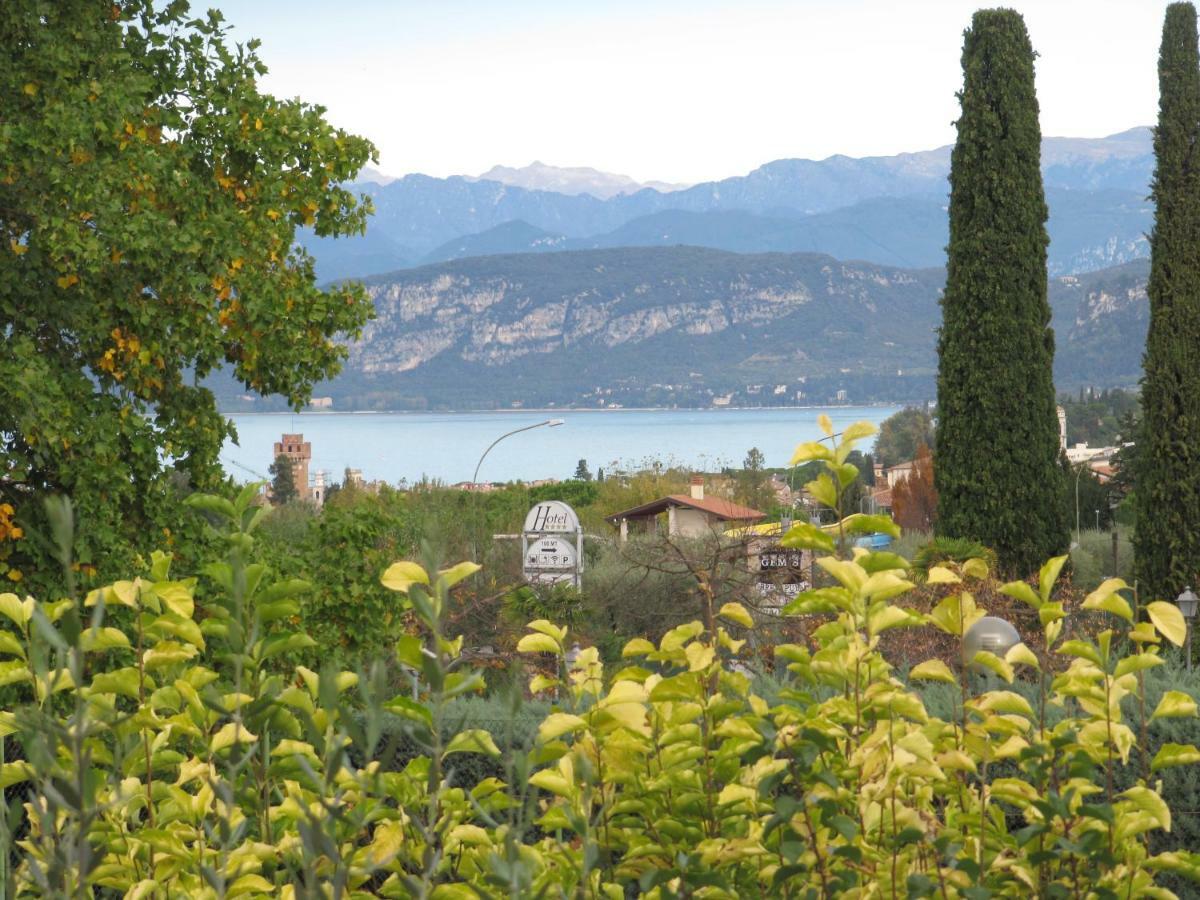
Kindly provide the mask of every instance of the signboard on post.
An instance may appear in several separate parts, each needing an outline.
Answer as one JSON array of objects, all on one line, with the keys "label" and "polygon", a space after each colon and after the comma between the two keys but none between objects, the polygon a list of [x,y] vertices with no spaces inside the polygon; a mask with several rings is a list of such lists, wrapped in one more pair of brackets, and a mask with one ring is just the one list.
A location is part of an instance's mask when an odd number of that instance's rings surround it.
[{"label": "signboard on post", "polygon": [[765,547],[757,555],[757,566],[753,567],[757,590],[763,601],[761,608],[763,612],[777,616],[783,604],[811,586],[805,571],[811,564],[802,551],[779,546]]},{"label": "signboard on post", "polygon": [[582,530],[576,513],[567,503],[551,500],[536,504],[526,515],[522,537],[522,557],[523,575],[530,584],[548,584],[569,583],[579,588],[583,566]]}]

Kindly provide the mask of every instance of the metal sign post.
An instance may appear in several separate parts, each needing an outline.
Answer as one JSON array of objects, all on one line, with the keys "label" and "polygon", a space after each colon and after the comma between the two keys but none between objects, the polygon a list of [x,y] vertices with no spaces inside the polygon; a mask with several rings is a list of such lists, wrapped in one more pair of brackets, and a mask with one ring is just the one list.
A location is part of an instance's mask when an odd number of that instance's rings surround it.
[{"label": "metal sign post", "polygon": [[560,501],[545,501],[534,506],[526,516],[522,534],[522,556],[523,576],[532,584],[571,583],[576,589],[580,587],[583,568],[583,533],[576,513],[569,505]]}]

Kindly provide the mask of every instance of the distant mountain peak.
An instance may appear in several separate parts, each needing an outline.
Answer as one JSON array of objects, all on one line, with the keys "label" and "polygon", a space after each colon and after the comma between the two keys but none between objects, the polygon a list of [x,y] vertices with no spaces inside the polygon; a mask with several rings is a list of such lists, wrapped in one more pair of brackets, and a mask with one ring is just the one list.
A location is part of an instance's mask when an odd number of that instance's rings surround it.
[{"label": "distant mountain peak", "polygon": [[354,180],[355,183],[373,183],[381,186],[385,186],[397,180],[397,178],[389,175],[374,167],[366,164],[359,172],[357,176]]},{"label": "distant mountain peak", "polygon": [[467,181],[491,181],[532,190],[541,190],[570,195],[590,194],[598,199],[604,200],[622,194],[631,194],[648,187],[663,193],[684,189],[689,185],[653,181],[639,182],[629,176],[604,172],[591,167],[558,167],[536,160],[526,166],[518,168],[497,165],[477,177],[466,176]]}]

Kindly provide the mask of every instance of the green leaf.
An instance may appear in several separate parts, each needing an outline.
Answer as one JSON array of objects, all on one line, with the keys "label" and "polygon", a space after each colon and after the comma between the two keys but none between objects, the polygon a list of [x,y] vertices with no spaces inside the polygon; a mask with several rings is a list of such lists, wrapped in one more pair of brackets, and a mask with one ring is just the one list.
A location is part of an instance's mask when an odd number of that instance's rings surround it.
[{"label": "green leaf", "polygon": [[866,534],[883,533],[897,539],[901,536],[901,528],[888,515],[869,515],[856,513],[843,519],[841,525],[848,532],[854,534]]},{"label": "green leaf", "polygon": [[806,442],[797,445],[791,458],[789,465],[795,466],[816,460],[827,461],[832,461],[834,457],[833,451],[827,444],[820,442]]},{"label": "green leaf", "polygon": [[88,693],[109,693],[137,699],[139,695],[139,671],[133,667],[127,667],[113,671],[100,673],[93,676]]},{"label": "green leaf", "polygon": [[286,633],[269,636],[262,644],[260,659],[264,661],[288,652],[292,652],[317,646],[317,642],[309,635],[301,633]]},{"label": "green leaf", "polygon": [[1081,606],[1082,609],[1091,610],[1099,609],[1117,615],[1128,622],[1133,623],[1133,613],[1129,603],[1116,591],[1126,587],[1123,580],[1114,578],[1107,580],[1087,596]]},{"label": "green leaf", "polygon": [[1041,568],[1039,572],[1039,592],[1043,602],[1049,601],[1055,583],[1068,557],[1067,554],[1049,559]]},{"label": "green leaf", "polygon": [[804,522],[797,522],[790,527],[780,540],[781,545],[790,549],[810,549],[825,552],[833,552],[836,544],[833,538],[818,526]]},{"label": "green leaf", "polygon": [[414,635],[402,635],[397,642],[397,657],[400,662],[409,667],[418,671],[422,669],[425,656],[421,639]]},{"label": "green leaf", "polygon": [[976,653],[971,661],[973,665],[986,668],[998,675],[1006,682],[1011,684],[1014,676],[1013,670],[1010,664],[990,651],[981,650]]},{"label": "green leaf", "polygon": [[413,584],[429,584],[429,576],[422,567],[415,563],[407,561],[395,562],[386,570],[381,578],[381,582],[385,588],[402,593],[407,592]]},{"label": "green leaf", "polygon": [[1151,721],[1161,718],[1192,717],[1197,716],[1197,703],[1191,696],[1180,691],[1171,690],[1164,693],[1159,703],[1151,717]]},{"label": "green leaf", "polygon": [[463,561],[450,568],[439,571],[439,577],[444,580],[447,588],[452,587],[480,570],[483,567],[473,562],[467,561]]},{"label": "green leaf", "polygon": [[1043,605],[1042,599],[1026,581],[1015,581],[1005,584],[1000,588],[1000,592],[1015,599],[1019,600],[1029,605],[1032,609],[1037,610]]},{"label": "green leaf", "polygon": [[383,705],[386,710],[396,715],[416,721],[428,726],[432,726],[432,713],[425,705],[406,697],[396,696]]},{"label": "green leaf", "polygon": [[7,631],[0,631],[0,653],[10,654],[25,659],[26,655],[25,649],[15,635]]},{"label": "green leaf", "polygon": [[945,597],[929,615],[929,620],[942,631],[961,638],[971,626],[985,615],[985,611],[977,607],[971,594],[964,592]]},{"label": "green leaf", "polygon": [[1034,712],[1028,701],[1023,697],[1011,691],[992,691],[984,694],[977,700],[981,709],[990,712],[1002,714],[1014,714],[1023,716],[1030,719],[1034,719]]},{"label": "green leaf", "polygon": [[0,663],[0,687],[24,681],[31,681],[32,677],[27,663],[23,660],[8,660]]},{"label": "green leaf", "polygon": [[1157,653],[1141,653],[1125,657],[1119,660],[1114,672],[1114,677],[1119,678],[1126,674],[1140,671],[1161,665],[1165,662]]},{"label": "green leaf", "polygon": [[14,785],[34,778],[36,774],[31,764],[23,760],[0,765],[0,789],[5,789]]},{"label": "green leaf", "polygon": [[451,740],[443,755],[447,755],[458,752],[472,752],[485,754],[494,758],[499,757],[501,753],[490,733],[482,729],[471,729],[457,733]]},{"label": "green leaf", "polygon": [[123,632],[116,628],[110,627],[84,630],[80,638],[80,645],[84,652],[101,652],[113,649],[126,649],[131,647],[129,639]]},{"label": "green leaf", "polygon": [[191,618],[194,614],[194,605],[192,584],[188,582],[165,582],[154,585],[153,591],[171,611],[182,617]]},{"label": "green leaf", "polygon": [[876,426],[867,421],[863,420],[851,424],[844,429],[842,433],[842,441],[856,441],[876,434],[877,430]]},{"label": "green leaf", "polygon": [[231,521],[235,520],[237,516],[233,503],[224,498],[207,494],[192,494],[184,500],[185,505],[195,509],[212,513]]},{"label": "green leaf", "polygon": [[23,627],[28,622],[29,618],[27,611],[15,593],[0,593],[0,613],[7,617],[19,627]]},{"label": "green leaf", "polygon": [[1055,652],[1086,660],[1103,669],[1103,660],[1097,648],[1089,642],[1081,640],[1068,640],[1059,645]]},{"label": "green leaf", "polygon": [[1164,743],[1151,763],[1151,771],[1153,772],[1163,768],[1180,765],[1190,765],[1200,762],[1200,750],[1191,744]]},{"label": "green leaf", "polygon": [[1176,646],[1182,646],[1185,640],[1187,631],[1187,623],[1176,605],[1162,601],[1153,601],[1146,606],[1146,610],[1156,629],[1168,640]]},{"label": "green leaf", "polygon": [[634,638],[626,643],[622,651],[622,658],[628,658],[638,656],[643,656],[656,651],[655,646],[649,641],[643,638]]},{"label": "green leaf", "polygon": [[832,509],[837,509],[837,490],[830,476],[826,473],[822,473],[814,480],[807,483],[805,487],[809,494],[820,503]]}]

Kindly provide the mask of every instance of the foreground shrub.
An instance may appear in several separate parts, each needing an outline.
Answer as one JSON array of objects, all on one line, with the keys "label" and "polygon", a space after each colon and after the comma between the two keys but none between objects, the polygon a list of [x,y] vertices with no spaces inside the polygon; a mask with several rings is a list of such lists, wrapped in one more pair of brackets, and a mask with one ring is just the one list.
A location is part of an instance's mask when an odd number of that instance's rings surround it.
[{"label": "foreground shrub", "polygon": [[[1033,610],[1042,628],[1035,643],[966,660],[1005,684],[975,695],[965,674],[939,659],[912,667],[907,679],[939,686],[936,715],[879,652],[881,636],[895,629],[927,626],[959,638],[984,612],[974,598],[988,571],[980,560],[928,568],[928,583],[955,587],[926,615],[897,603],[912,588],[906,560],[884,551],[818,559],[832,584],[800,595],[784,612],[828,616],[808,643],[778,646],[776,682],[765,696],[744,670],[745,635],[756,626],[744,606],[707,597],[699,619],[672,628],[657,644],[639,638],[626,643],[618,669],[606,670],[595,647],[571,654],[568,629],[538,619],[517,647],[542,669],[528,687],[556,703],[531,732],[514,707],[501,708],[512,726],[501,742],[493,706],[472,711],[469,699],[485,682],[462,658],[462,640],[444,633],[452,589],[479,568],[469,562],[438,571],[410,562],[394,563],[381,577],[409,628],[396,647],[412,688],[389,698],[382,672],[274,671],[277,660],[313,640],[287,629],[305,584],[274,577],[254,559],[254,530],[261,518],[246,492],[234,503],[212,498],[195,501],[222,524],[228,558],[206,569],[214,600],[197,606],[193,580],[171,579],[167,557],[158,556],[144,577],[48,603],[0,594],[0,680],[22,694],[0,721],[22,752],[0,768],[0,785],[25,793],[10,894],[30,896],[127,896],[646,897],[1172,897],[1157,877],[1200,878],[1200,854],[1155,850],[1156,836],[1172,828],[1172,813],[1158,787],[1159,774],[1200,762],[1197,747],[1164,739],[1164,727],[1196,717],[1196,701],[1173,687],[1147,693],[1145,673],[1163,664],[1161,642],[1181,643],[1185,624],[1174,605],[1150,602],[1139,622],[1116,579],[1089,595],[1082,607],[1112,620],[1094,639],[1063,636],[1065,611],[1055,592],[1064,557],[1043,566],[1036,586],[1013,581],[1002,592]],[[809,491],[837,503],[845,452],[864,431],[852,426],[840,446],[806,445],[798,453],[826,466]],[[785,540],[829,553],[832,537],[802,523]],[[890,527],[876,517],[848,517],[846,533]],[[1047,663],[1055,656],[1070,660],[1056,675]],[[64,526],[60,557],[72,543]]]}]

